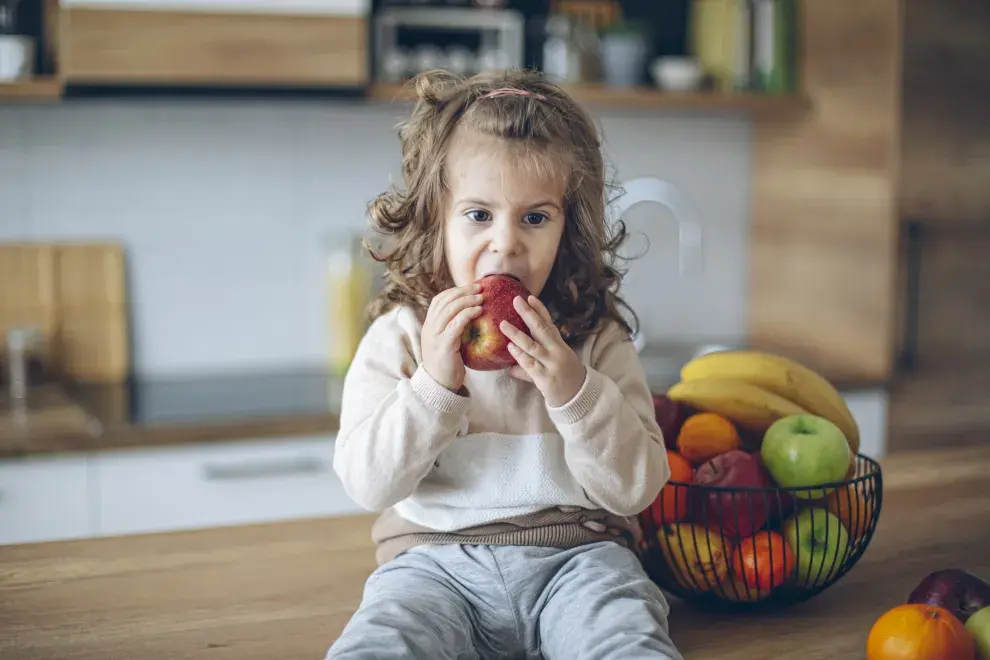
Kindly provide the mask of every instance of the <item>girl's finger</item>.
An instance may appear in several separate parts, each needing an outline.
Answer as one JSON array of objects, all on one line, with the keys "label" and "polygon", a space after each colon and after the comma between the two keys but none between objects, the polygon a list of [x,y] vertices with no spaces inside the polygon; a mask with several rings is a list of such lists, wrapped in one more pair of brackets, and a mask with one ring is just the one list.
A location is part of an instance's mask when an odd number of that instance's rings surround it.
[{"label": "girl's finger", "polygon": [[543,348],[539,343],[507,321],[503,320],[500,325],[500,329],[510,341],[510,350],[513,344],[534,359],[537,359],[545,355]]},{"label": "girl's finger", "polygon": [[535,382],[535,378],[538,376],[538,372],[541,368],[540,363],[530,355],[525,352],[516,344],[510,343],[508,346],[509,353],[516,359],[518,365],[526,374],[531,382]]},{"label": "girl's finger", "polygon": [[447,302],[438,312],[437,320],[439,328],[446,328],[454,318],[464,310],[470,307],[477,306],[481,304],[483,297],[481,294],[474,294],[457,297]]},{"label": "girl's finger", "polygon": [[464,331],[469,323],[475,318],[481,314],[482,310],[481,306],[472,306],[462,310],[449,322],[442,333],[446,340],[453,345],[459,344]]},{"label": "girl's finger", "polygon": [[558,334],[553,324],[549,323],[536,312],[521,296],[517,296],[513,301],[514,307],[527,325],[536,341],[544,346],[549,347],[556,343]]},{"label": "girl's finger", "polygon": [[479,294],[481,290],[480,285],[473,283],[460,287],[455,287],[444,290],[435,296],[431,301],[429,309],[435,314],[441,312],[450,301],[467,296]]},{"label": "girl's finger", "polygon": [[540,316],[549,326],[554,326],[553,320],[549,312],[540,300],[536,296],[530,295],[528,298],[528,303]]},{"label": "girl's finger", "polygon": [[511,367],[509,372],[511,376],[517,379],[522,380],[528,382],[534,382],[533,378],[519,365],[514,365],[516,366]]}]

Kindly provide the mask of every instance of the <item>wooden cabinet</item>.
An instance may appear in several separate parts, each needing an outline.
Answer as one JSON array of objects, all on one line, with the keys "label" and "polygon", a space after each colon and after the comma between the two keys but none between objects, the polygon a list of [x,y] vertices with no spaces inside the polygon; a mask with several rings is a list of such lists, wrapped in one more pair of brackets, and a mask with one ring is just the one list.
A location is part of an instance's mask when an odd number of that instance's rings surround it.
[{"label": "wooden cabinet", "polygon": [[899,379],[891,397],[891,436],[895,450],[977,444],[990,442],[990,265],[985,259],[990,247],[990,116],[990,3],[971,0],[908,3],[905,18],[903,132],[900,200],[902,219],[915,227],[911,292],[917,305],[904,324],[911,329],[913,370]]},{"label": "wooden cabinet", "polygon": [[64,3],[60,13],[59,36],[60,75],[69,84],[122,84],[149,85],[285,87],[360,87],[368,83],[368,34],[366,14],[354,12],[361,7],[352,0],[315,0],[287,4],[279,10],[274,2],[243,0],[194,4],[172,0],[128,4],[105,0],[101,2]]},{"label": "wooden cabinet", "polygon": [[752,344],[790,355],[839,380],[886,380],[892,376],[897,342],[898,194],[900,152],[902,14],[904,1],[847,3],[800,0],[799,5],[803,20],[800,80],[814,110],[796,119],[785,121],[768,120],[755,124],[752,151],[752,203],[748,284],[748,335]]}]

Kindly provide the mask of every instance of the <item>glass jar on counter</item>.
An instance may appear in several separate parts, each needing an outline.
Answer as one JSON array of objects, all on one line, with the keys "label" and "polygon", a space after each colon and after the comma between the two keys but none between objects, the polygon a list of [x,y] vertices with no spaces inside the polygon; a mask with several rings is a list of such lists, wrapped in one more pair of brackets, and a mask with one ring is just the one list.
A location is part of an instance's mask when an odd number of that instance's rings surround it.
[{"label": "glass jar on counter", "polygon": [[593,30],[575,17],[562,14],[553,14],[547,18],[545,25],[546,39],[543,45],[543,72],[556,83],[567,84],[597,81],[600,76],[599,45],[597,37]]},{"label": "glass jar on counter", "polygon": [[376,292],[374,277],[377,265],[363,246],[363,236],[360,232],[344,230],[328,235],[325,240],[326,252],[325,281],[328,370],[335,376],[343,376],[349,367],[362,337],[368,326],[367,308]]}]

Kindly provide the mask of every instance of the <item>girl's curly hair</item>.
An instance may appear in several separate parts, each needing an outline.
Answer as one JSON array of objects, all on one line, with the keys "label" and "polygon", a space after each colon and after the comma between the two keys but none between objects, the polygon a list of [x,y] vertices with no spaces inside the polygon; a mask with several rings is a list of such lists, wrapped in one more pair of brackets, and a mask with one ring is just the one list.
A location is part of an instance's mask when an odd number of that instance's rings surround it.
[{"label": "girl's curly hair", "polygon": [[[538,167],[552,163],[568,174],[565,196],[565,226],[555,263],[540,297],[567,342],[574,346],[596,332],[603,320],[612,319],[631,334],[633,329],[618,309],[625,306],[636,324],[636,315],[617,293],[622,274],[613,264],[627,231],[620,219],[610,228],[606,221],[606,191],[605,166],[597,130],[589,115],[568,95],[537,72],[514,70],[484,73],[466,79],[446,71],[424,72],[411,81],[417,96],[410,118],[399,125],[405,191],[393,189],[379,195],[369,206],[370,224],[388,248],[377,249],[365,242],[374,259],[386,265],[385,285],[368,310],[372,320],[397,305],[410,307],[423,318],[434,295],[453,285],[444,257],[443,221],[447,197],[445,163],[455,128],[463,127],[517,143]],[[488,93],[505,87],[527,90],[531,95],[501,95],[482,99]]]}]

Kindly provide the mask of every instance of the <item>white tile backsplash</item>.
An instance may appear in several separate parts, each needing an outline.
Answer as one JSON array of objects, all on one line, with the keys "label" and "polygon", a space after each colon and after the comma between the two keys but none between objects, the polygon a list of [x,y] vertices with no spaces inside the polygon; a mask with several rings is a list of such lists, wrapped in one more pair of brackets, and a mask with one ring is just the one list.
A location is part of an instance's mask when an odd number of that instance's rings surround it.
[{"label": "white tile backsplash", "polygon": [[[273,367],[321,362],[325,351],[324,295],[321,274],[322,241],[328,229],[364,226],[366,204],[399,175],[399,147],[394,128],[402,108],[338,101],[104,100],[71,101],[58,106],[0,106],[0,239],[115,238],[127,242],[137,370],[159,374]],[[740,340],[744,335],[746,241],[748,210],[750,124],[742,117],[600,113],[609,158],[620,179],[654,175],[678,185],[698,206],[704,228],[704,265],[700,274],[678,275],[676,223],[661,206],[637,205],[626,217],[633,237],[625,253],[641,252],[648,239],[650,252],[632,263],[624,294],[640,315],[647,340]]]}]

